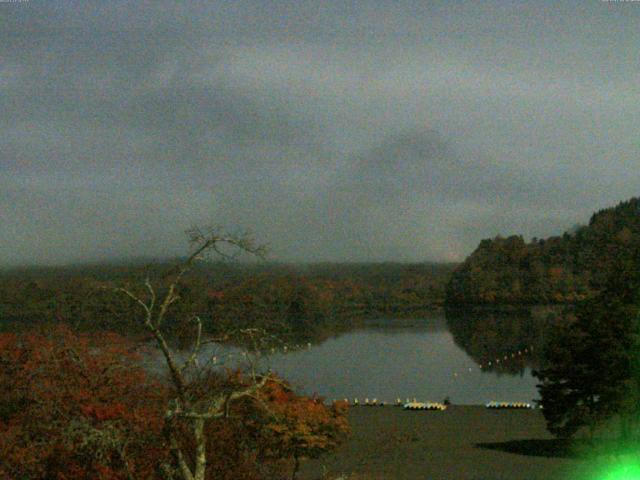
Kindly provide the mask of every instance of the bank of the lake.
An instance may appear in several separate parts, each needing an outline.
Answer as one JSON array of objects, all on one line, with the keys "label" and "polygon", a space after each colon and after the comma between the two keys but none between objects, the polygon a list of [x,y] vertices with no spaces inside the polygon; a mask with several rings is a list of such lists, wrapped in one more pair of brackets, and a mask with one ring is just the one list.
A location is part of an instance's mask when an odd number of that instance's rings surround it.
[{"label": "bank of the lake", "polygon": [[575,474],[586,468],[586,462],[563,453],[546,429],[541,410],[489,410],[480,406],[453,406],[443,412],[405,411],[397,407],[353,407],[348,414],[354,432],[348,443],[332,455],[303,464],[301,479],[305,480],[320,479],[324,473],[328,479],[342,474],[351,479],[392,480],[532,480],[536,479],[545,480],[585,478]]}]

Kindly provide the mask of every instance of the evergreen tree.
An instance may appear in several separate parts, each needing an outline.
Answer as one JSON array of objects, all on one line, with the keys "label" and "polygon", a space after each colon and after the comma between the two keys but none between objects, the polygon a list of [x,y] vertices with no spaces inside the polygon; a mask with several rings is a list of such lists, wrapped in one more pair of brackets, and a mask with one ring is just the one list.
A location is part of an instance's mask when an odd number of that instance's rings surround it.
[{"label": "evergreen tree", "polygon": [[598,296],[581,304],[576,310],[574,319],[571,323],[557,326],[545,351],[545,368],[535,374],[541,381],[539,389],[543,411],[549,430],[557,436],[569,437],[585,426],[593,430],[598,424],[617,416],[621,421],[623,436],[629,432],[630,420],[638,416],[640,401],[640,315],[640,274],[638,270],[640,256],[621,258],[616,267],[617,274],[611,276],[606,287]]}]

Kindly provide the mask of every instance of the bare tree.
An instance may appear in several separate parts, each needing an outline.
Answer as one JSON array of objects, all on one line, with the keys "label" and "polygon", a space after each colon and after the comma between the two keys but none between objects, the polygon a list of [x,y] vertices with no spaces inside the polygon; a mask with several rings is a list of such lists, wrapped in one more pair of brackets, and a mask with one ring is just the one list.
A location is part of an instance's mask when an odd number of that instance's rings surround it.
[{"label": "bare tree", "polygon": [[[146,330],[151,334],[163,356],[169,371],[169,377],[175,392],[167,407],[165,415],[165,433],[169,443],[175,465],[161,465],[161,472],[166,480],[205,480],[207,461],[205,425],[208,421],[226,416],[231,403],[245,397],[254,397],[273,377],[269,374],[260,374],[251,366],[248,383],[220,391],[194,393],[197,389],[190,388],[202,367],[197,363],[203,346],[212,340],[203,340],[202,320],[197,315],[191,319],[195,324],[194,340],[190,351],[185,360],[169,346],[165,323],[169,309],[179,298],[179,288],[186,274],[210,252],[227,258],[246,253],[260,257],[264,256],[264,247],[257,245],[249,234],[227,235],[215,229],[202,230],[195,228],[188,232],[192,246],[192,252],[188,258],[179,264],[166,275],[164,288],[160,289],[153,285],[149,278],[145,281],[146,294],[141,295],[128,288],[116,289],[132,299],[141,307],[143,314],[140,320]],[[180,442],[178,429],[185,426],[195,447],[195,454],[191,455]],[[250,337],[256,332],[248,331]]]}]

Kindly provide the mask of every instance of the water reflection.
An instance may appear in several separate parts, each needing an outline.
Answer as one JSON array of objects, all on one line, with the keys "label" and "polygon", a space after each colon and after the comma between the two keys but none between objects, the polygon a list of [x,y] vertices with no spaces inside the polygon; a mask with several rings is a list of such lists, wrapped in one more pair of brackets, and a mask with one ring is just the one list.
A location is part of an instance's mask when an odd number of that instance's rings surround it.
[{"label": "water reflection", "polygon": [[[537,380],[531,376],[531,368],[538,367],[547,326],[558,316],[551,310],[491,311],[477,310],[449,311],[418,320],[382,320],[367,322],[356,329],[337,334],[318,343],[304,343],[283,345],[260,356],[260,368],[273,370],[288,380],[299,390],[310,394],[317,393],[330,399],[357,398],[361,401],[367,398],[393,402],[397,399],[415,398],[425,401],[441,401],[446,397],[459,404],[483,404],[491,400],[530,402],[538,397],[536,386]],[[231,367],[248,361],[238,348],[213,344],[203,354],[201,363],[208,362],[218,367]],[[525,355],[516,353],[527,349]]]},{"label": "water reflection", "polygon": [[542,360],[541,355],[543,351],[546,334],[552,324],[562,316],[562,310],[557,307],[538,307],[515,309],[490,309],[477,307],[470,309],[449,309],[446,313],[446,322],[456,344],[475,360],[484,370],[499,373],[524,375],[527,368],[540,368]]}]

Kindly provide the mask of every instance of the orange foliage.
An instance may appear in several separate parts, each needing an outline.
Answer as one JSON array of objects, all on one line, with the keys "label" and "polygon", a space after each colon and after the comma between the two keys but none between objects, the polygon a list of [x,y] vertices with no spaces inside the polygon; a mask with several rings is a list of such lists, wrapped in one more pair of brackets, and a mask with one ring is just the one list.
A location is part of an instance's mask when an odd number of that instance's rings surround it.
[{"label": "orange foliage", "polygon": [[163,387],[148,380],[144,370],[136,363],[138,359],[130,344],[116,334],[105,333],[77,335],[66,327],[59,327],[47,334],[0,334],[0,459],[0,478],[19,478],[69,480],[89,479],[110,480],[153,478],[155,464],[166,454],[160,435],[165,394]]},{"label": "orange foliage", "polygon": [[296,395],[285,382],[274,381],[269,383],[262,396],[267,403],[267,408],[271,415],[262,430],[264,450],[266,456],[276,458],[290,458],[294,460],[294,475],[298,468],[300,458],[316,458],[325,453],[334,450],[346,439],[350,432],[350,428],[346,416],[348,405],[343,402],[336,402],[329,407],[325,405],[322,398]]}]

